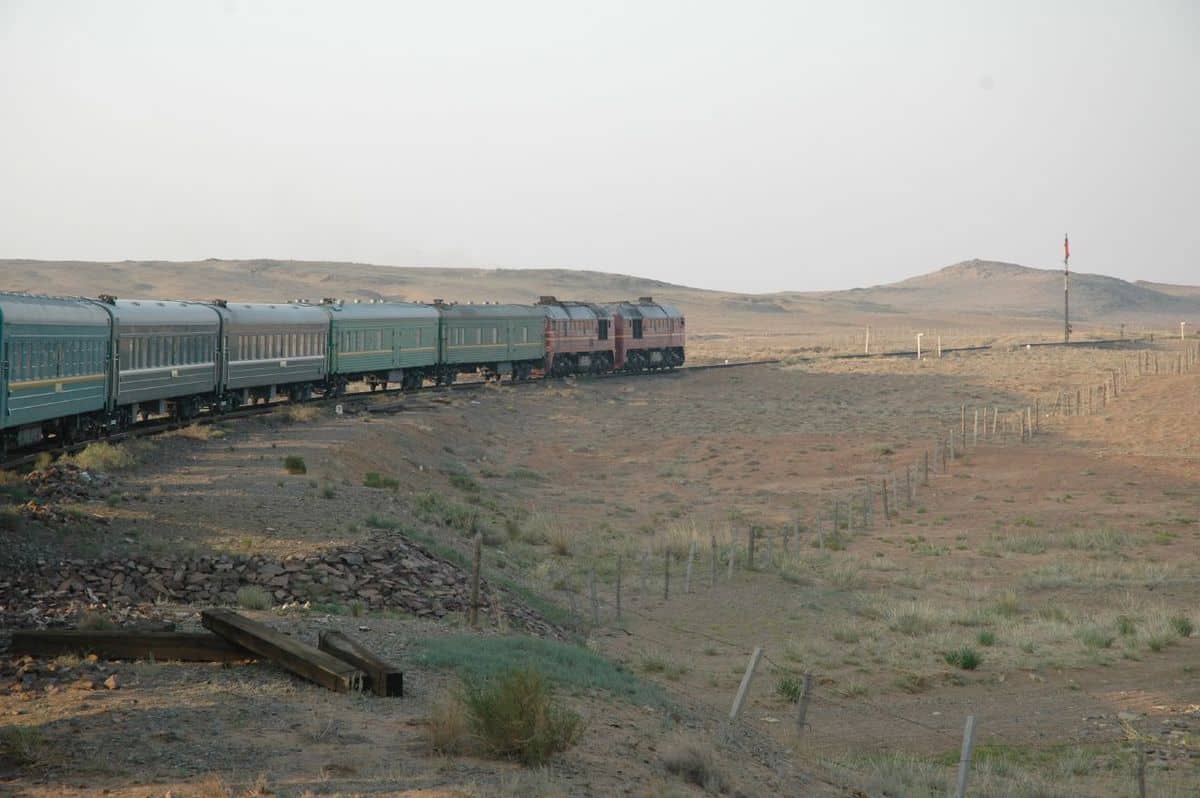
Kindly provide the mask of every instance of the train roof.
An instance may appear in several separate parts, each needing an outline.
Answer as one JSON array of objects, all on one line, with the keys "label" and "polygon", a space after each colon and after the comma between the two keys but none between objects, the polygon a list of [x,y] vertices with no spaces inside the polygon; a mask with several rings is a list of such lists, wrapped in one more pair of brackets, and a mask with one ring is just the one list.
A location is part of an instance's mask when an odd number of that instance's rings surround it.
[{"label": "train roof", "polygon": [[214,305],[219,308],[225,317],[235,326],[305,325],[324,326],[329,323],[329,315],[318,306],[286,303],[249,303],[219,302]]},{"label": "train roof", "polygon": [[43,296],[21,293],[0,292],[0,324],[56,324],[79,325],[108,325],[108,316],[102,309],[80,297],[61,297]]},{"label": "train roof", "polygon": [[625,318],[642,318],[646,319],[665,318],[683,318],[683,313],[673,305],[653,301],[649,296],[635,301],[623,301],[604,304],[611,312],[620,312]]},{"label": "train roof", "polygon": [[586,320],[607,319],[611,318],[611,313],[603,306],[593,303],[573,301],[560,301],[553,297],[546,296],[540,299],[538,304],[548,318],[559,321],[574,320]]},{"label": "train roof", "polygon": [[519,318],[524,319],[541,319],[545,317],[542,307],[513,304],[489,304],[468,304],[436,305],[438,312],[447,318],[458,319],[472,319],[481,320]]},{"label": "train roof", "polygon": [[428,305],[417,303],[391,302],[354,303],[323,303],[319,307],[335,321],[348,320],[424,319],[436,321],[438,317],[437,309]]},{"label": "train roof", "polygon": [[94,302],[110,313],[122,324],[157,325],[185,324],[190,325],[210,325],[214,330],[218,328],[220,319],[214,308],[204,303],[169,300],[103,298]]}]

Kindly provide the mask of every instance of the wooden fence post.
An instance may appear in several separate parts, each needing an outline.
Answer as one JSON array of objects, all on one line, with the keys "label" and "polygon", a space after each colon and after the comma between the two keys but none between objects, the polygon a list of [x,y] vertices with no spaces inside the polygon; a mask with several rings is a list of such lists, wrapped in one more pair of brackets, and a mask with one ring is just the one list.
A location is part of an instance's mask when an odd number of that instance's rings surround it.
[{"label": "wooden fence post", "polygon": [[963,736],[960,758],[956,792],[956,798],[965,798],[971,757],[973,748],[975,731],[975,716],[970,714],[967,718]]},{"label": "wooden fence post", "polygon": [[965,402],[961,406],[961,430],[960,435],[965,447],[966,433],[966,423]]},{"label": "wooden fence post", "polygon": [[727,580],[731,580],[734,574],[736,551],[735,553],[736,544],[731,542],[728,554]]},{"label": "wooden fence post", "polygon": [[711,538],[711,566],[710,587],[715,587],[717,582],[718,560],[718,551],[715,536],[714,534]]},{"label": "wooden fence post", "polygon": [[622,619],[622,586],[623,556],[618,553],[616,561],[616,586],[615,600],[616,618],[619,623]]},{"label": "wooden fence post", "polygon": [[979,411],[977,406],[974,411],[974,415],[972,431],[972,447],[977,446],[978,442],[979,416]]},{"label": "wooden fence post", "polygon": [[928,486],[929,482],[929,451],[927,447],[924,453],[923,466],[923,485]]},{"label": "wooden fence post", "polygon": [[648,555],[644,550],[639,557],[639,601],[645,601],[648,592]]},{"label": "wooden fence post", "polygon": [[890,525],[890,514],[891,516],[889,505],[887,480],[886,475],[882,481],[882,488],[881,492],[882,496],[883,513],[885,525]]},{"label": "wooden fence post", "polygon": [[668,548],[664,556],[664,578],[663,597],[664,601],[669,600],[670,572],[670,564],[671,554],[669,548]]},{"label": "wooden fence post", "polygon": [[482,533],[476,533],[473,544],[473,563],[471,579],[471,601],[469,611],[470,626],[478,627],[478,617],[482,551]]},{"label": "wooden fence post", "polygon": [[1139,735],[1136,740],[1135,751],[1135,777],[1139,798],[1147,798],[1147,793],[1145,773],[1146,769],[1146,756],[1144,744],[1142,739]]},{"label": "wooden fence post", "polygon": [[591,610],[592,612],[592,622],[594,628],[600,625],[596,572],[594,567],[590,571],[589,583]]},{"label": "wooden fence post", "polygon": [[690,544],[685,576],[685,593],[689,595],[692,591],[692,583],[693,567],[697,544],[696,540],[693,538]]},{"label": "wooden fence post", "polygon": [[811,697],[812,689],[812,673],[805,671],[803,678],[802,690],[797,713],[797,731],[802,733],[807,725],[806,717]]},{"label": "wooden fence post", "polygon": [[730,722],[736,721],[742,709],[750,687],[755,670],[762,655],[763,648],[759,646],[754,649],[742,679],[729,715]]},{"label": "wooden fence post", "polygon": [[748,557],[747,570],[754,570],[755,548],[755,528],[752,524],[748,526]]}]

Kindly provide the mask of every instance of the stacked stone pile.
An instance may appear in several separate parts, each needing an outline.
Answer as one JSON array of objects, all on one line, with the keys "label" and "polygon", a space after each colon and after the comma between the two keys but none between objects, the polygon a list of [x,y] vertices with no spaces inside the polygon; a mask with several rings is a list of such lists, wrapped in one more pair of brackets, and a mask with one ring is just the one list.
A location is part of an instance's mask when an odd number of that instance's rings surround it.
[{"label": "stacked stone pile", "polygon": [[[99,608],[119,613],[164,602],[204,606],[237,604],[239,588],[256,585],[267,593],[275,605],[315,602],[348,606],[358,601],[367,610],[399,610],[419,617],[440,618],[452,613],[467,613],[470,597],[469,575],[453,563],[436,556],[407,540],[391,538],[336,548],[317,554],[280,558],[223,554],[202,556],[132,555],[121,559],[44,561],[21,572],[0,575],[0,622],[19,627],[53,623],[84,608]],[[561,637],[563,631],[484,580],[481,584],[481,615],[496,623],[501,612],[507,625],[545,636]]]}]

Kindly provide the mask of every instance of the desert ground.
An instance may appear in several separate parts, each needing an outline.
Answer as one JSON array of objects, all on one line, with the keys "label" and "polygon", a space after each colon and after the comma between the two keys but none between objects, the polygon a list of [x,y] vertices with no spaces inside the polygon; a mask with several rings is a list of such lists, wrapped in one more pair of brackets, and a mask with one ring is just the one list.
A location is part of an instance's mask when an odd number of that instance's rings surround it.
[{"label": "desert ground", "polygon": [[[233,664],[4,658],[0,694],[0,793],[30,796],[408,796],[709,795],[943,796],[953,794],[965,718],[976,717],[969,796],[1138,796],[1200,796],[1200,559],[1197,339],[1171,340],[1167,314],[1129,323],[1124,343],[1069,348],[1021,346],[1056,335],[1052,319],[956,312],[925,318],[909,309],[820,313],[810,296],[788,311],[747,310],[708,296],[690,326],[693,361],[772,360],[766,365],[347,399],[341,411],[324,401],[81,452],[53,478],[8,474],[0,569],[0,618],[7,627],[168,623],[198,631],[201,608],[226,604],[304,641],[329,628],[347,632],[404,669],[404,698],[332,693],[261,661]],[[463,691],[524,667],[544,674],[557,709],[580,719],[567,745],[535,767],[496,754],[465,715]],[[908,346],[912,329],[943,329],[947,345],[999,344],[986,351],[849,359],[868,323],[893,332],[893,350]],[[483,612],[472,628],[463,598],[475,534],[482,538]],[[763,650],[738,718],[729,713],[754,649]],[[1109,338],[1125,317],[1096,315],[1081,325]],[[1160,332],[1153,341],[1135,334],[1138,324]]]}]

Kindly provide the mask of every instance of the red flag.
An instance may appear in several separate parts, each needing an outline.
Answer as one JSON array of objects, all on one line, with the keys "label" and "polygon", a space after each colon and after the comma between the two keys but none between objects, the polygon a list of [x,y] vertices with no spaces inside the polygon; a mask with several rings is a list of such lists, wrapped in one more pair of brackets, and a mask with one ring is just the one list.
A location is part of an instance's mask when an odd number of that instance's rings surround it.
[{"label": "red flag", "polygon": [[1070,254],[1069,243],[1069,238],[1064,234],[1064,262],[1069,261]]}]

